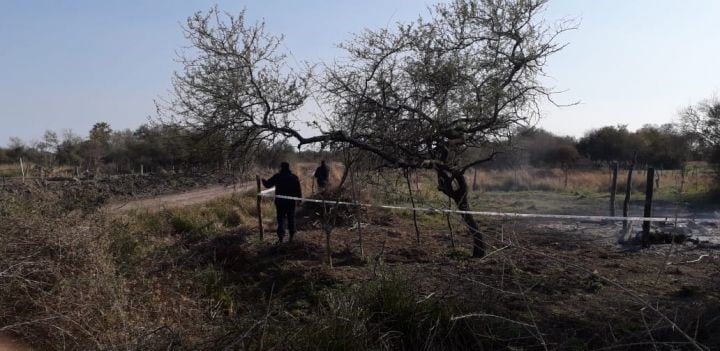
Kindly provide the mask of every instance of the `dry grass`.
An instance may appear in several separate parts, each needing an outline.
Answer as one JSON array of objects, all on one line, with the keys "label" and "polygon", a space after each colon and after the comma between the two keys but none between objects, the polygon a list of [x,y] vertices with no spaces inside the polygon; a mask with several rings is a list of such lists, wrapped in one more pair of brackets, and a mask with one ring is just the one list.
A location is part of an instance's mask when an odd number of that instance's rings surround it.
[{"label": "dry grass", "polygon": [[22,174],[19,165],[7,164],[0,164],[0,177],[10,177],[21,176]]},{"label": "dry grass", "polygon": [[[83,218],[76,216],[64,216],[53,208],[54,198],[47,197],[30,202],[26,199],[4,199],[4,205],[0,212],[0,267],[0,322],[3,326],[2,331],[20,335],[42,349],[58,348],[62,349],[101,348],[116,344],[121,346],[127,342],[127,334],[122,331],[125,326],[126,296],[123,292],[127,283],[116,275],[115,265],[109,248],[111,240],[107,232],[102,229],[105,221],[99,217]],[[50,206],[38,206],[41,202]]]},{"label": "dry grass", "polygon": [[[25,162],[24,165],[25,175],[30,178],[35,177],[39,178],[41,175],[41,168],[42,170],[42,174],[46,177],[62,176],[63,177],[74,177],[76,172],[74,167],[68,166],[58,166],[42,169],[42,166],[29,162]],[[22,172],[19,163],[12,164],[0,164],[0,177],[22,177]]]},{"label": "dry grass", "polygon": [[[517,170],[483,170],[477,172],[476,184],[478,191],[528,191],[528,190],[561,192],[566,191],[579,191],[605,193],[610,189],[611,176],[610,171],[602,170],[569,170],[567,188],[565,184],[565,173],[559,169],[545,169],[525,168]],[[717,178],[713,172],[705,168],[692,168],[685,174],[684,181],[680,170],[660,171],[660,191],[667,193],[679,191],[682,183],[683,193],[691,193],[704,192],[713,188]],[[636,170],[633,175],[633,192],[644,192],[646,187],[646,170]],[[618,192],[624,192],[628,171],[620,170],[618,177]],[[466,176],[469,184],[473,185],[474,175],[471,171]]]},{"label": "dry grass", "polygon": [[3,195],[0,211],[0,294],[0,331],[10,334],[39,349],[162,349],[205,342],[218,333],[217,319],[208,315],[217,302],[206,295],[204,286],[212,283],[213,271],[210,267],[164,270],[163,265],[175,266],[182,253],[182,243],[202,240],[243,224],[246,215],[227,201],[186,209],[115,219],[102,213],[65,213],[58,204],[59,196],[34,189],[31,196]]},{"label": "dry grass", "polygon": [[[266,241],[257,241],[255,196],[253,191],[191,207],[148,213],[138,212],[116,217],[101,213],[62,210],[62,195],[31,189],[14,194],[0,193],[0,329],[40,349],[244,349],[353,350],[538,349],[573,349],[615,347],[619,349],[690,348],[675,329],[617,286],[634,290],[706,345],[718,345],[717,253],[705,248],[673,252],[672,263],[691,261],[704,251],[712,255],[710,263],[678,265],[665,269],[663,251],[623,252],[576,232],[566,233],[505,222],[483,221],[483,231],[494,254],[482,260],[470,259],[465,251],[470,241],[457,218],[453,218],[458,249],[450,249],[443,215],[421,216],[422,244],[415,244],[410,215],[377,210],[364,213],[365,257],[358,257],[357,232],[345,226],[334,229],[332,239],[334,270],[323,265],[324,236],[316,217],[303,220],[296,243],[273,247],[273,203],[267,199],[262,205],[266,226]],[[431,174],[421,174],[416,188],[423,197],[434,192]],[[315,165],[299,165],[306,186]],[[361,189],[374,189],[365,183]]]}]

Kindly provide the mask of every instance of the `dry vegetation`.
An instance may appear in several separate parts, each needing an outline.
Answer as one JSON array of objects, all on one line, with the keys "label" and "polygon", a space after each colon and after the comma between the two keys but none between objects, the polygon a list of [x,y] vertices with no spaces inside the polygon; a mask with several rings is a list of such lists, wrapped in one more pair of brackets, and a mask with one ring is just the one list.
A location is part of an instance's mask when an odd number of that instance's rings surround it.
[{"label": "dry vegetation", "polygon": [[[334,350],[398,349],[410,350],[481,349],[709,349],[720,347],[720,270],[718,248],[711,245],[675,245],[670,256],[665,245],[648,250],[612,245],[579,229],[571,231],[541,223],[485,221],[482,227],[491,250],[485,259],[469,258],[470,239],[462,231],[462,221],[453,217],[455,249],[451,244],[445,216],[436,213],[420,214],[421,244],[416,244],[410,212],[363,211],[364,257],[359,252],[353,213],[343,209],[332,235],[334,269],[323,264],[325,239],[317,208],[306,203],[300,211],[300,233],[295,243],[274,246],[272,201],[262,202],[268,230],[264,241],[258,241],[254,193],[239,194],[196,206],[153,212],[138,211],[116,215],[92,210],[87,206],[68,206],[67,193],[48,191],[29,185],[25,191],[0,192],[0,330],[39,349],[259,349]],[[392,174],[379,179],[386,191],[371,183],[361,185],[364,200],[406,202],[402,187],[395,188]],[[423,174],[418,181],[419,196],[430,194],[433,186]],[[301,164],[298,172],[306,178],[312,166]],[[333,179],[340,179],[340,166],[333,166]],[[491,173],[483,173],[484,186],[488,186]],[[82,192],[72,198],[82,203]]]},{"label": "dry vegetation", "polygon": [[[611,175],[609,170],[570,170],[568,176],[568,183],[565,187],[564,178],[564,172],[559,169],[542,169],[525,167],[517,170],[485,170],[477,172],[476,182],[478,191],[523,191],[527,190],[546,191],[579,191],[605,193],[609,191],[610,180]],[[678,192],[683,183],[683,193],[702,193],[711,190],[716,180],[716,174],[706,166],[689,167],[683,179],[683,171],[677,170],[657,171],[660,175],[660,188],[661,194],[668,194],[672,192]],[[646,172],[641,169],[635,171],[633,177],[633,191],[644,193],[646,185]],[[620,170],[618,177],[618,192],[624,192],[627,170]],[[468,183],[473,184],[474,177],[472,171],[467,175]]]}]

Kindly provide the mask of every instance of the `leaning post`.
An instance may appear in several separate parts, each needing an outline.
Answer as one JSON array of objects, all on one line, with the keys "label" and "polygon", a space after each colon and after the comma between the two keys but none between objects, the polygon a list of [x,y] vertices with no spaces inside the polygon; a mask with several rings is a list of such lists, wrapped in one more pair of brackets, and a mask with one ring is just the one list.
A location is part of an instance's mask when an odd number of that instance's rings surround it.
[{"label": "leaning post", "polygon": [[409,170],[405,170],[404,173],[406,180],[412,207],[413,211],[413,220],[416,236],[417,245],[418,244],[420,244],[420,232],[417,221],[417,213],[415,209],[415,203],[411,185],[410,180],[410,178],[411,174]]},{"label": "leaning post", "polygon": [[473,179],[472,190],[475,191],[477,190],[477,167],[472,167],[474,168]]},{"label": "leaning post", "polygon": [[615,216],[615,212],[616,206],[615,207],[616,199],[617,186],[618,170],[618,163],[613,161],[612,168],[612,174],[610,190],[610,216]]},{"label": "leaning post", "polygon": [[[646,193],[644,209],[644,217],[648,218],[652,216],[652,205],[654,190],[654,183],[655,169],[650,166],[647,170],[647,176]],[[650,225],[650,221],[643,221],[642,243],[643,247],[649,247]]]},{"label": "leaning post", "polygon": [[264,241],[264,232],[262,216],[262,211],[261,202],[262,198],[260,194],[262,190],[261,187],[261,180],[259,175],[256,175],[257,195],[257,214],[258,218],[259,236],[260,241]]},{"label": "leaning post", "polygon": [[23,162],[22,157],[20,157],[19,160],[21,173],[22,175],[22,182],[25,183],[25,178],[26,178],[24,165]]},{"label": "leaning post", "polygon": [[[628,217],[631,193],[632,189],[632,177],[635,165],[635,159],[629,166],[626,186],[625,197],[623,207],[623,217]],[[626,218],[623,222],[623,230],[627,230],[629,227],[629,223]]]}]

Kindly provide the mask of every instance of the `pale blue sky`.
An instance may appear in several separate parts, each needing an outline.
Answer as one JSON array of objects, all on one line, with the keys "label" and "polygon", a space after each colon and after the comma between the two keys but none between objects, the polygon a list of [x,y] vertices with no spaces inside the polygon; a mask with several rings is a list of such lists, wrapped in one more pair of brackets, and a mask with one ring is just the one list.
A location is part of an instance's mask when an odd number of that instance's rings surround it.
[{"label": "pale blue sky", "polygon": [[[39,138],[45,129],[61,130],[69,128],[83,135],[96,121],[107,121],[116,129],[137,127],[155,113],[153,99],[166,94],[175,65],[175,50],[185,44],[179,25],[194,11],[207,9],[216,3],[222,9],[235,13],[246,6],[250,19],[264,18],[272,32],[286,34],[286,44],[301,61],[331,60],[339,53],[333,46],[366,27],[375,28],[417,17],[432,1],[425,0],[302,1],[280,0],[212,1],[166,0],[142,1],[114,1],[0,0],[0,145],[7,143],[10,135],[30,140]],[[555,88],[569,91],[557,97],[560,102],[582,101],[580,105],[563,109],[547,106],[540,125],[556,133],[580,135],[589,128],[615,124],[629,124],[632,129],[647,123],[666,123],[675,118],[678,108],[720,92],[720,0],[634,0],[551,0],[545,15],[550,20],[562,17],[581,18],[581,28],[561,38],[571,45],[551,59],[547,71]]]}]

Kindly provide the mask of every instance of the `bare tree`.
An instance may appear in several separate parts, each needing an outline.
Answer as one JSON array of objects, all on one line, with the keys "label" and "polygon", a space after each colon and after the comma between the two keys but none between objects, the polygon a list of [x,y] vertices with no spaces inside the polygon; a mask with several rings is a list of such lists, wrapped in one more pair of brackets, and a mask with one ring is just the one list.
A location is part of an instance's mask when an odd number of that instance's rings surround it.
[{"label": "bare tree", "polygon": [[702,101],[695,106],[690,106],[681,111],[681,126],[684,132],[692,136],[697,148],[702,152],[710,155],[711,160],[720,164],[720,100],[717,96],[709,99]]},{"label": "bare tree", "polygon": [[[496,153],[490,150],[480,159],[468,159],[467,155],[478,149],[487,149],[493,142],[504,138],[513,127],[526,123],[536,116],[538,98],[550,96],[551,91],[538,82],[538,78],[547,57],[564,47],[555,43],[556,36],[569,28],[567,22],[551,28],[535,18],[546,1],[523,0],[511,1],[489,1],[457,0],[448,5],[443,4],[435,6],[429,18],[398,26],[397,30],[369,30],[342,45],[350,58],[328,68],[325,87],[327,100],[334,106],[336,126],[343,128],[324,135],[379,155],[390,166],[406,169],[421,168],[432,169],[437,173],[438,190],[451,197],[462,211],[470,210],[465,172],[474,166],[492,160]],[[484,244],[476,222],[470,214],[464,214],[463,218],[474,237],[473,256],[483,256]]]},{"label": "bare tree", "polygon": [[[219,21],[216,9],[205,15],[199,13],[187,20],[186,35],[199,54],[190,60],[184,59],[185,71],[175,77],[174,112],[190,121],[227,129],[247,129],[261,135],[280,135],[295,138],[300,146],[315,143],[334,143],[369,152],[380,158],[385,166],[402,169],[429,169],[437,172],[438,190],[453,199],[459,210],[470,211],[465,173],[468,169],[493,159],[496,154],[489,146],[506,137],[515,126],[526,124],[537,116],[539,99],[550,96],[552,91],[539,82],[547,57],[563,48],[556,40],[557,36],[570,28],[570,21],[549,25],[537,18],[547,0],[457,0],[431,8],[429,18],[398,25],[396,29],[368,30],[340,46],[347,52],[348,60],[327,65],[321,84],[324,101],[333,111],[324,125],[317,124],[318,135],[304,137],[286,116],[301,106],[307,95],[307,77],[292,76],[283,68],[284,56],[278,53],[280,39],[265,34],[262,24],[246,27],[242,16]],[[473,256],[484,256],[485,246],[477,223],[471,214],[463,213],[463,218],[474,238]],[[468,155],[476,153],[484,149],[484,155],[478,159],[468,159]]]},{"label": "bare tree", "polygon": [[279,50],[283,39],[266,32],[264,23],[246,24],[244,11],[236,16],[221,12],[215,7],[206,12],[198,12],[187,19],[184,29],[185,36],[191,45],[189,49],[180,53],[178,60],[184,67],[183,71],[174,73],[172,98],[157,103],[160,116],[164,122],[180,123],[209,135],[222,135],[233,142],[233,147],[251,147],[259,143],[288,135],[294,126],[288,117],[290,113],[302,106],[307,96],[308,77],[295,75],[285,64],[286,56]]}]

